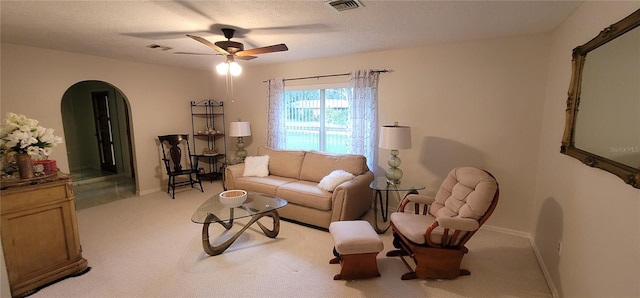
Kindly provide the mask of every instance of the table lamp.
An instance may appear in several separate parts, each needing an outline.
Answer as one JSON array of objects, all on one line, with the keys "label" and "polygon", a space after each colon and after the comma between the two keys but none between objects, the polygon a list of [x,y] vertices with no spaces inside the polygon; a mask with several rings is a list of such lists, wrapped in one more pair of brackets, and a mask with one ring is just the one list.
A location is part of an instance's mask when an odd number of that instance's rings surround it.
[{"label": "table lamp", "polygon": [[230,127],[229,131],[231,132],[228,134],[232,137],[238,137],[237,147],[237,151],[235,152],[235,156],[239,158],[240,162],[244,162],[245,157],[247,156],[247,152],[244,148],[245,146],[243,141],[243,137],[247,136],[251,136],[251,132],[250,123],[248,122],[236,121],[238,122],[230,122]]},{"label": "table lamp", "polygon": [[386,125],[381,127],[380,132],[379,147],[385,149],[391,149],[390,155],[387,161],[389,168],[386,170],[385,175],[389,183],[399,184],[404,172],[397,167],[402,163],[399,157],[398,158],[399,149],[411,149],[411,128],[407,126],[399,126],[397,121],[392,125]]}]

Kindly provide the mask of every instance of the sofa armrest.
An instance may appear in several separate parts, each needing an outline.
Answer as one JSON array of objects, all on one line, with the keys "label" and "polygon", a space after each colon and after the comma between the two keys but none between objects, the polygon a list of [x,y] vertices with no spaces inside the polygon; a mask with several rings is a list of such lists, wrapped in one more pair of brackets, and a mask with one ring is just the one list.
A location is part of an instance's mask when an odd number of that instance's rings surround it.
[{"label": "sofa armrest", "polygon": [[370,183],[374,180],[374,174],[370,171],[369,171],[357,176],[353,179],[338,185],[334,191],[332,197],[332,216],[331,221],[353,220],[359,218],[370,209],[373,196],[372,190],[369,187]]},{"label": "sofa armrest", "polygon": [[242,177],[242,176],[244,172],[244,163],[238,163],[240,164],[231,165],[226,167],[224,175],[225,175],[224,184],[225,189],[235,189],[234,186],[235,178]]}]

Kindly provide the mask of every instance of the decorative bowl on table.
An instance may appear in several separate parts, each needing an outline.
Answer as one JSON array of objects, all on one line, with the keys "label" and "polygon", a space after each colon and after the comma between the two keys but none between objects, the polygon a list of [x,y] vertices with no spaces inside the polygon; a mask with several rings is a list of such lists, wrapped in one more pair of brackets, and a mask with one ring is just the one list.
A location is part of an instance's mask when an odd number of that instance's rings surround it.
[{"label": "decorative bowl on table", "polygon": [[228,190],[220,193],[219,198],[220,202],[224,205],[228,207],[238,207],[244,203],[244,202],[247,198],[247,192],[244,190]]}]

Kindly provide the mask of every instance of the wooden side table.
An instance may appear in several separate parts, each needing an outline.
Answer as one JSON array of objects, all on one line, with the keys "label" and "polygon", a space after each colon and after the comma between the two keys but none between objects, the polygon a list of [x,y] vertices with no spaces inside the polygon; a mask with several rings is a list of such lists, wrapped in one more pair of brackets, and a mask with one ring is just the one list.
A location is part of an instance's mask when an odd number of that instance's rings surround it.
[{"label": "wooden side table", "polygon": [[19,297],[29,295],[41,287],[61,279],[82,274],[89,270],[87,260],[82,257],[78,231],[74,196],[72,188],[72,179],[70,175],[59,172],[47,177],[25,181],[1,181],[0,188],[1,239],[12,297]]}]

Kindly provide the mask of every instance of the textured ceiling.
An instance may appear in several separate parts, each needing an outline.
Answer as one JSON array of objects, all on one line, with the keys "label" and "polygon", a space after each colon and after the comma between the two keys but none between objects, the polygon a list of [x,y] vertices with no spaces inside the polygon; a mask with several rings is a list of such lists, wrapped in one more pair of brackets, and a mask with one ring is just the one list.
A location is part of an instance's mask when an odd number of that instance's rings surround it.
[{"label": "textured ceiling", "polygon": [[[580,5],[580,1],[382,1],[360,0],[364,7],[339,13],[322,1],[94,1],[12,1],[0,0],[1,41],[4,42],[135,61],[184,67],[207,69],[224,59],[220,56],[177,55],[173,52],[214,53],[210,49],[184,35],[191,34],[203,37],[213,42],[225,39],[219,29],[229,26],[238,30],[233,40],[244,43],[246,49],[284,43],[289,47],[289,51],[259,55],[258,59],[240,62],[247,66],[268,63],[275,63],[434,44],[486,39],[547,32],[554,30]],[[150,43],[172,48],[168,50],[146,48]]]}]

